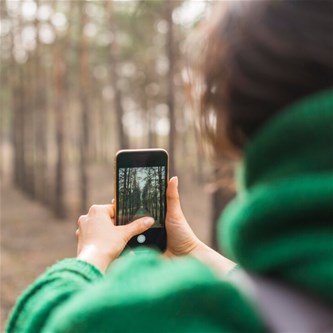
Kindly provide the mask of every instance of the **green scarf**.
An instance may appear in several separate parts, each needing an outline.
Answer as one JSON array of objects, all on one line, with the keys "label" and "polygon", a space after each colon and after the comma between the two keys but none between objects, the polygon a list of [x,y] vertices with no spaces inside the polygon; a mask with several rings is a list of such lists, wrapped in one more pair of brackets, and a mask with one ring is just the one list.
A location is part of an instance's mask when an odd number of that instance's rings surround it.
[{"label": "green scarf", "polygon": [[242,189],[223,214],[219,226],[220,243],[226,253],[248,271],[269,275],[293,285],[333,304],[333,128],[333,89],[307,98],[285,109],[264,126],[246,148],[244,161],[240,171]]}]

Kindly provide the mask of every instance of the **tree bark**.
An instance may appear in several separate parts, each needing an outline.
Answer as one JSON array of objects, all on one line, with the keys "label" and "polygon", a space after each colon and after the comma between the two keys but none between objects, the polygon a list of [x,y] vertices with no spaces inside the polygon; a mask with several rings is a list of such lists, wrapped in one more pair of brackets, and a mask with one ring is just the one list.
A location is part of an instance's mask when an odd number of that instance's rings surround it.
[{"label": "tree bark", "polygon": [[62,56],[61,40],[56,40],[54,43],[53,60],[54,58],[54,84],[55,92],[54,107],[56,126],[56,157],[55,184],[54,211],[56,216],[63,219],[66,215],[65,194],[65,156],[64,149],[65,151],[64,114],[64,100],[65,96],[64,87],[65,62]]},{"label": "tree bark", "polygon": [[[225,183],[231,181],[232,177],[232,167],[228,165],[222,168],[216,168],[214,171],[215,177],[215,181],[216,185],[211,197],[212,217],[212,225],[211,242],[212,246],[215,250],[219,249],[217,233],[217,229],[218,221],[220,217],[222,212],[234,195],[234,193],[231,189],[227,187]],[[227,160],[225,164],[228,164]]]},{"label": "tree bark", "polygon": [[24,105],[22,105],[22,112],[24,112],[24,116],[25,120],[23,125],[24,127],[24,137],[26,174],[24,181],[24,189],[27,195],[34,199],[35,199],[36,195],[35,180],[35,136],[35,119],[36,117],[34,100],[35,92],[34,86],[35,82],[32,78],[34,69],[32,55],[29,56],[27,61],[24,65],[24,78],[23,80],[24,84],[25,98]]},{"label": "tree bark", "polygon": [[122,94],[118,84],[119,80],[117,69],[119,66],[118,52],[117,37],[117,30],[115,21],[115,17],[113,7],[113,1],[106,1],[106,9],[109,14],[109,28],[113,36],[113,40],[110,46],[109,58],[110,60],[110,66],[111,84],[113,89],[114,97],[114,107],[116,115],[116,119],[118,138],[118,144],[120,149],[125,149],[129,148],[129,141],[124,129],[123,120],[124,110],[122,104]]},{"label": "tree bark", "polygon": [[90,130],[89,123],[89,102],[88,98],[89,94],[89,70],[88,47],[87,39],[84,33],[84,29],[87,19],[85,11],[85,2],[80,3],[80,25],[81,29],[80,44],[80,52],[79,56],[80,62],[80,94],[81,116],[80,147],[80,164],[79,168],[80,180],[80,209],[81,213],[86,212],[88,207],[88,161],[89,139],[89,134]]},{"label": "tree bark", "polygon": [[163,183],[162,172],[163,167],[158,167],[158,171],[159,185],[159,216],[161,223],[164,219],[164,202],[163,204],[164,199],[162,181]]},{"label": "tree bark", "polygon": [[[16,63],[14,54],[15,46],[15,32],[13,27],[10,31],[10,46],[11,48],[10,53],[11,55],[10,60],[11,74],[9,77],[10,82],[11,100],[11,107],[13,114],[12,122],[11,127],[11,137],[13,149],[13,165],[14,169],[13,176],[13,183],[17,188],[22,189],[23,185],[23,175],[22,152],[23,150],[21,144],[22,140],[21,123],[22,121],[20,111],[22,102],[23,94],[21,90],[21,71],[20,67]],[[6,2],[2,3],[7,13]]]},{"label": "tree bark", "polygon": [[169,155],[169,171],[171,176],[176,175],[175,164],[175,144],[176,138],[175,115],[174,88],[174,37],[173,33],[172,12],[172,4],[171,0],[165,0],[166,10],[166,19],[168,26],[167,38],[166,47],[166,52],[169,63],[169,69],[167,79],[167,103],[169,114],[170,131],[169,134],[169,145],[168,149]]},{"label": "tree bark", "polygon": [[[40,25],[37,16],[35,20],[36,37],[35,60],[35,78],[36,82],[35,89],[36,87],[35,95],[36,129],[36,162],[35,166],[36,180],[36,194],[38,199],[45,204],[49,203],[48,190],[49,184],[47,174],[47,168],[48,164],[47,159],[47,139],[46,134],[48,130],[47,103],[47,95],[45,90],[46,84],[46,77],[41,55],[40,52],[41,45],[39,35],[39,29]],[[40,0],[36,0],[37,8],[40,6]]]}]

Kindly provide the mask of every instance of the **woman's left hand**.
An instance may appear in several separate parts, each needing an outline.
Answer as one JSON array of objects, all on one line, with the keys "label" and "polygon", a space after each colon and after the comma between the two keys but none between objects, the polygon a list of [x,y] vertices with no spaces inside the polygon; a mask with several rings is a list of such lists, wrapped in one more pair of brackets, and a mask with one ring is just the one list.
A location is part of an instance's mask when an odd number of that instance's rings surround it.
[{"label": "woman's left hand", "polygon": [[78,228],[76,232],[78,239],[77,258],[88,262],[94,265],[103,272],[105,272],[111,262],[119,256],[124,249],[127,243],[132,237],[145,231],[153,225],[154,221],[152,217],[144,217],[134,221],[126,225],[116,226],[114,216],[115,216],[113,203],[106,205],[95,205],[91,206],[87,215],[82,215],[78,220]]}]

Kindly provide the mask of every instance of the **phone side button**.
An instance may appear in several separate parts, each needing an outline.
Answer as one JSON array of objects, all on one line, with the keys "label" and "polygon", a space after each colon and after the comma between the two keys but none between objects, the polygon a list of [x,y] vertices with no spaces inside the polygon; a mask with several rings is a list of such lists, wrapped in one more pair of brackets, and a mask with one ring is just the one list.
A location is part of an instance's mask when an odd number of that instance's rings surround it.
[{"label": "phone side button", "polygon": [[141,244],[145,242],[146,240],[146,236],[142,234],[140,234],[137,238],[137,242]]}]

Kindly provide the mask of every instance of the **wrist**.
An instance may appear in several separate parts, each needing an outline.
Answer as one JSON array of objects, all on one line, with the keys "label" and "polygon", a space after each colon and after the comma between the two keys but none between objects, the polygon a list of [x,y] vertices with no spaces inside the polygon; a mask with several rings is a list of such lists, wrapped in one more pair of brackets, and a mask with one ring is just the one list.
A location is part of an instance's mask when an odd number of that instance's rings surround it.
[{"label": "wrist", "polygon": [[198,239],[197,240],[194,244],[193,249],[192,247],[191,251],[187,254],[198,259],[200,259],[203,255],[204,254],[210,249],[207,245]]},{"label": "wrist", "polygon": [[200,241],[194,249],[189,254],[206,265],[208,266],[220,276],[224,276],[227,272],[234,268],[235,263],[230,260],[214,250],[204,243]]},{"label": "wrist", "polygon": [[83,247],[77,257],[77,259],[88,262],[98,268],[101,272],[105,273],[109,265],[113,260],[112,255],[102,249],[98,248],[95,245],[91,244]]}]

